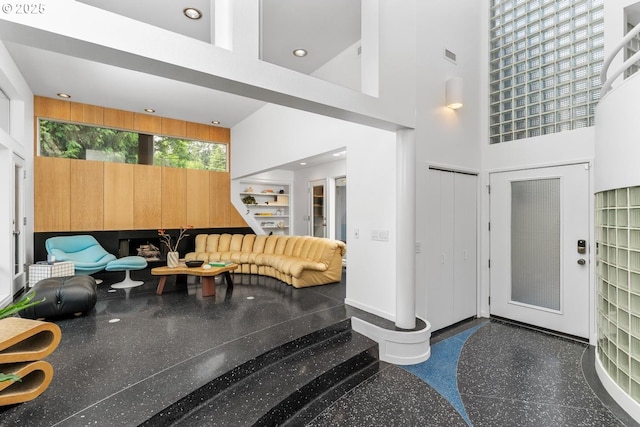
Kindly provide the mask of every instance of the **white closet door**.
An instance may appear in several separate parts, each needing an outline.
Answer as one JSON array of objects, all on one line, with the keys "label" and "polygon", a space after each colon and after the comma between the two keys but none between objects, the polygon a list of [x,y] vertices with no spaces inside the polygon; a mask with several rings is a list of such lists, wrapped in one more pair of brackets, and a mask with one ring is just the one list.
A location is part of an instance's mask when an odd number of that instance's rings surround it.
[{"label": "white closet door", "polygon": [[427,195],[432,204],[433,208],[428,211],[427,222],[427,240],[425,244],[427,256],[427,292],[426,296],[427,318],[434,330],[450,325],[452,321],[453,281],[454,277],[453,250],[454,243],[452,238],[454,222],[453,214],[454,198],[454,174],[435,170],[428,170],[428,178]]},{"label": "white closet door", "polygon": [[477,311],[476,270],[477,247],[476,243],[477,223],[477,176],[434,170],[428,170],[427,196],[434,207],[427,212],[427,241],[423,246],[427,255],[426,315],[434,331],[475,315]]},{"label": "white closet door", "polygon": [[454,223],[453,233],[454,245],[454,277],[453,316],[452,323],[477,315],[477,285],[476,280],[477,274],[477,245],[476,241],[477,229],[477,176],[455,173],[455,182]]}]

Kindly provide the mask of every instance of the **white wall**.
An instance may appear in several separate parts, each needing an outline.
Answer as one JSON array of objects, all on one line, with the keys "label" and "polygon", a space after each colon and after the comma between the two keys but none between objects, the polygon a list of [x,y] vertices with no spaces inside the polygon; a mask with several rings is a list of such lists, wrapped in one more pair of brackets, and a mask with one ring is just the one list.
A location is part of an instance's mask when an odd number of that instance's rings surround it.
[{"label": "white wall", "polygon": [[361,57],[359,50],[362,42],[358,41],[333,58],[311,74],[313,76],[357,91],[361,91]]},{"label": "white wall", "polygon": [[[344,138],[348,139],[355,129],[362,129],[366,130],[370,128],[302,111],[270,104],[260,109],[255,113],[235,126],[231,130],[231,169],[232,178],[237,178],[276,168],[287,163],[344,147]],[[370,133],[375,134],[377,130],[371,129]]]},{"label": "white wall", "polygon": [[[433,244],[428,237],[433,234],[433,225],[426,222],[429,210],[440,210],[439,201],[428,198],[428,166],[433,165],[459,171],[479,172],[481,167],[481,147],[486,141],[481,125],[483,99],[481,89],[486,84],[479,70],[486,66],[486,60],[482,53],[481,31],[487,31],[480,21],[483,8],[488,7],[485,1],[454,0],[445,2],[417,2],[417,19],[419,23],[417,38],[417,52],[416,163],[416,239],[424,249],[416,255],[416,308],[418,314],[438,323],[438,319],[432,319],[426,308],[427,298],[436,298],[426,294],[427,282],[432,275],[426,270],[428,263],[428,245]],[[448,78],[463,77],[463,108],[455,111],[445,107],[445,84]],[[456,65],[444,57],[445,48],[457,55]]]},{"label": "white wall", "polygon": [[[348,250],[349,276],[347,286],[347,302],[391,320],[395,318],[395,237],[392,231],[389,242],[377,242],[370,239],[371,231],[375,229],[395,230],[395,133],[330,118],[274,105],[269,105],[262,108],[232,129],[231,168],[233,181],[259,170],[274,168],[301,159],[346,147],[348,155],[346,171],[349,181],[349,190],[347,195],[349,244]],[[294,215],[299,218],[298,207],[300,203],[299,190],[296,189]],[[302,175],[296,174],[296,187],[307,183],[298,182]],[[378,261],[384,264],[384,268],[373,268]],[[352,238],[357,228],[361,237],[357,239]]]},{"label": "white wall", "polygon": [[5,203],[0,204],[0,224],[5,225],[0,231],[0,306],[4,305],[12,299],[12,285],[14,278],[11,254],[13,250],[13,237],[12,230],[13,204],[8,200],[13,192],[14,179],[13,160],[14,154],[24,159],[28,177],[25,187],[25,207],[27,219],[25,241],[27,257],[26,262],[31,264],[33,251],[33,110],[33,95],[4,46],[0,42],[0,89],[11,99],[10,106],[10,132],[0,129],[0,193],[5,195]]}]

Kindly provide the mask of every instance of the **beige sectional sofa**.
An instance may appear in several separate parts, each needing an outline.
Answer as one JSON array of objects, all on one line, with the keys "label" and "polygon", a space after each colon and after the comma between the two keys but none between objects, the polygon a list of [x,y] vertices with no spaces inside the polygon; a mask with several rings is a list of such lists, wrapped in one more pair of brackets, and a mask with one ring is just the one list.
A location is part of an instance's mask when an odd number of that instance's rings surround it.
[{"label": "beige sectional sofa", "polygon": [[340,282],[342,275],[342,258],[346,251],[346,246],[342,241],[306,236],[237,234],[202,234],[195,237],[195,251],[186,254],[185,260],[201,260],[208,262],[226,260],[231,261],[239,265],[238,273],[257,274],[274,277],[297,288]]}]

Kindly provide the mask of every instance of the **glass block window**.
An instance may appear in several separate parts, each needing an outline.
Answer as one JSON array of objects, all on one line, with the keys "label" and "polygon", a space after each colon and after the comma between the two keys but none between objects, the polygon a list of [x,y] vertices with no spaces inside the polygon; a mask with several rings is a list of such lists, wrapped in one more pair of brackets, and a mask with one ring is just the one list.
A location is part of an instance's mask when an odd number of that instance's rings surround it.
[{"label": "glass block window", "polygon": [[490,143],[497,143],[585,127],[593,125],[595,107],[599,99],[601,83],[599,77],[604,59],[604,0],[491,0],[490,31]]}]

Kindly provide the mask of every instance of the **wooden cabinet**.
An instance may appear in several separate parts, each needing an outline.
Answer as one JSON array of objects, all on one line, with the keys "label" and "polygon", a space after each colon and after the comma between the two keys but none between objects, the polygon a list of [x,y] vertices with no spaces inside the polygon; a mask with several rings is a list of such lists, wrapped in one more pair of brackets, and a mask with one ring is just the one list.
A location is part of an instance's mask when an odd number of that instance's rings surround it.
[{"label": "wooden cabinet", "polygon": [[226,195],[230,193],[230,180],[228,174],[220,172],[210,172],[210,227],[219,227],[223,224],[230,224],[230,201]]},{"label": "wooden cabinet", "polygon": [[134,229],[162,229],[161,216],[162,195],[161,190],[162,171],[160,167],[145,165],[134,165],[134,197]]},{"label": "wooden cabinet", "polygon": [[423,245],[427,260],[426,316],[435,331],[477,314],[477,271],[477,245],[476,241],[477,225],[477,176],[429,169],[428,176],[427,197],[432,207],[427,214],[427,238]]},{"label": "wooden cabinet", "polygon": [[177,137],[182,137],[187,134],[186,122],[182,120],[171,119],[167,118],[162,118],[161,123],[161,134],[165,135]]},{"label": "wooden cabinet", "polygon": [[190,139],[200,140],[205,141],[209,140],[209,136],[210,132],[208,125],[200,124],[199,123],[187,122],[186,125],[186,137]]},{"label": "wooden cabinet", "polygon": [[34,229],[36,232],[43,231],[66,231],[71,229],[70,216],[71,183],[70,176],[70,160],[44,157],[35,157],[34,162],[34,191],[36,196],[34,201],[35,221]]},{"label": "wooden cabinet", "polygon": [[42,117],[46,118],[64,120],[68,121],[71,120],[71,103],[60,99],[45,98],[36,96],[34,99],[34,114],[38,117]]},{"label": "wooden cabinet", "polygon": [[[83,231],[176,228],[188,225],[202,228],[247,227],[247,222],[230,202],[230,181],[228,173],[154,166],[42,157],[35,157],[35,232],[64,231]],[[288,222],[288,215],[282,215],[281,221]]]},{"label": "wooden cabinet", "polygon": [[103,123],[105,127],[109,127],[119,129],[134,129],[134,113],[126,111],[107,108],[103,108]]},{"label": "wooden cabinet", "polygon": [[162,228],[167,229],[173,229],[183,227],[187,225],[187,194],[186,190],[187,186],[187,170],[178,168],[162,167],[162,204],[161,215]]},{"label": "wooden cabinet", "polygon": [[70,229],[81,231],[101,230],[104,226],[104,163],[96,161],[74,160],[70,160],[70,188],[73,194],[70,197]]},{"label": "wooden cabinet", "polygon": [[133,192],[134,184],[134,165],[130,164],[104,162],[104,230],[123,230],[132,229],[134,222],[133,218],[134,204]]},{"label": "wooden cabinet", "polygon": [[186,211],[187,219],[185,225],[190,225],[197,228],[205,228],[209,227],[210,209],[210,172],[205,170],[196,170],[188,169],[186,175]]},{"label": "wooden cabinet", "polygon": [[134,113],[134,130],[139,131],[144,133],[155,134],[161,134],[162,130],[162,121],[160,117],[152,116],[148,114]]},{"label": "wooden cabinet", "polygon": [[92,105],[75,103],[70,103],[70,119],[72,122],[76,122],[96,125],[103,126],[103,115],[104,111],[103,107],[96,106]]}]

